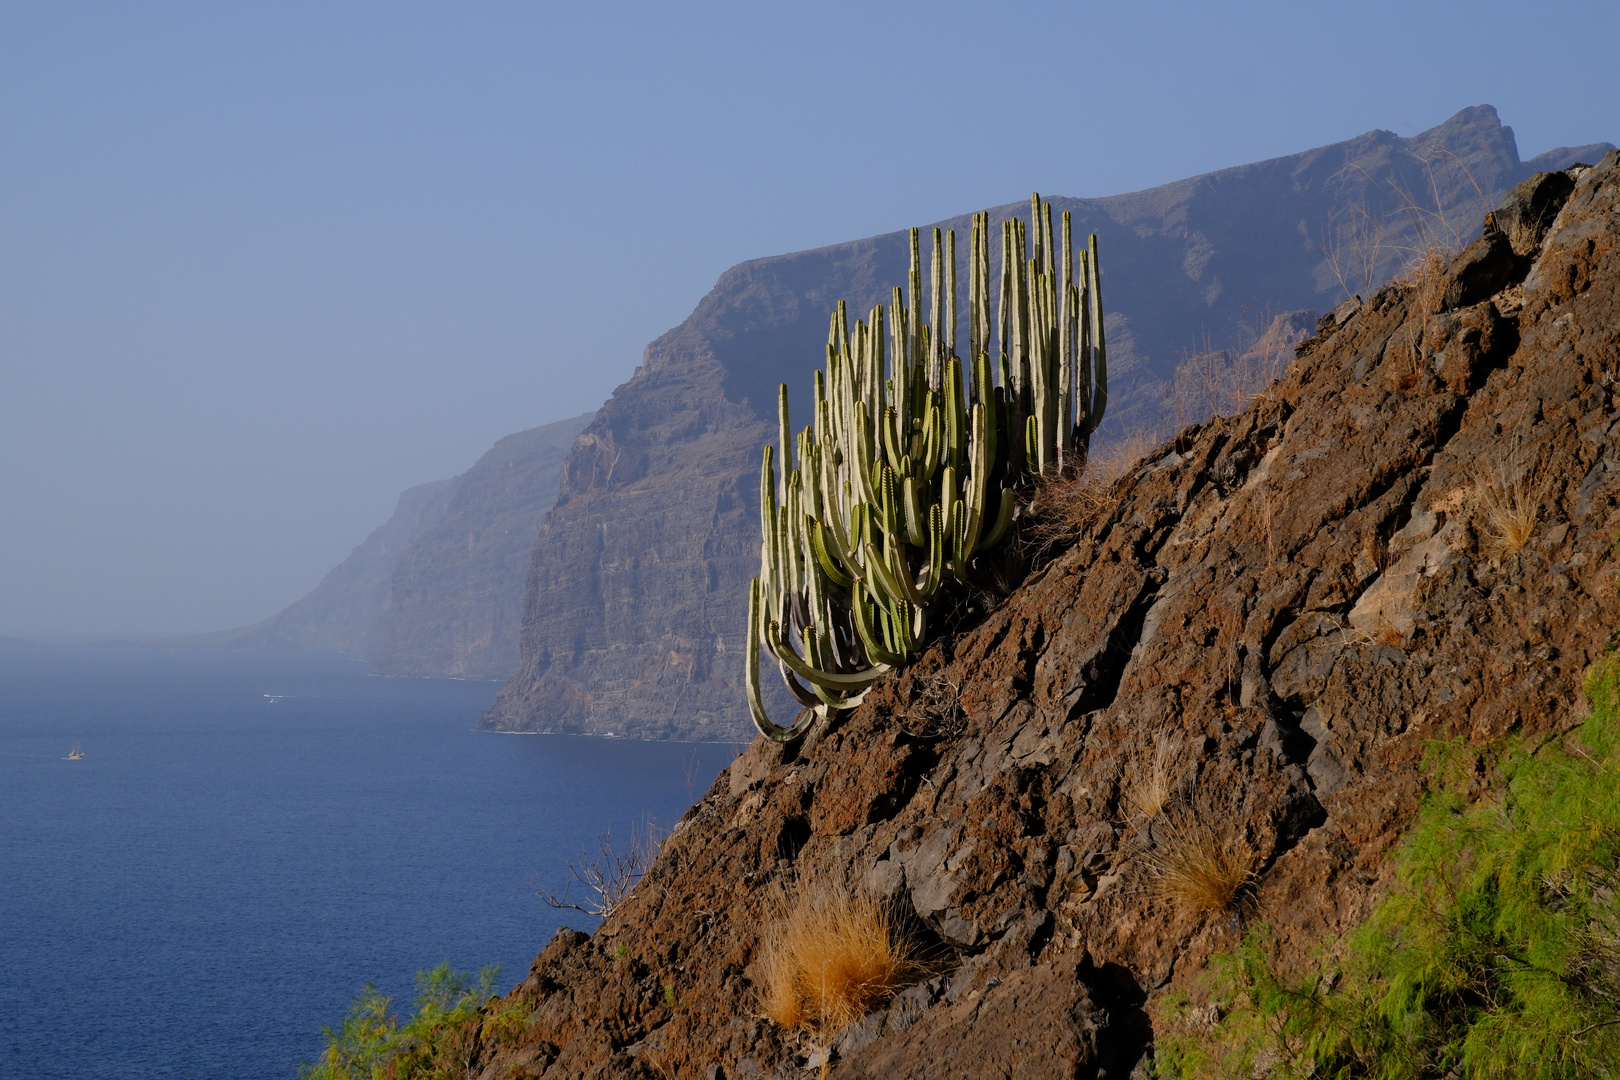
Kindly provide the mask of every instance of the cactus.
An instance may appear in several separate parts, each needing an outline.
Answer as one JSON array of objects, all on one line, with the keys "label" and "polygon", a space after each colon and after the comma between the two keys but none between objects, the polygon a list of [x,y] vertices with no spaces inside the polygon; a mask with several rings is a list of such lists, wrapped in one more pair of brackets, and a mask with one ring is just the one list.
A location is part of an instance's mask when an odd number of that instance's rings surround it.
[{"label": "cactus", "polygon": [[[1054,243],[1051,206],[1032,195],[1030,221],[1003,221],[994,365],[991,360],[990,219],[987,211],[974,216],[968,259],[968,365],[959,356],[955,232],[933,231],[926,324],[919,232],[911,230],[908,285],[852,326],[842,300],[831,315],[825,368],[815,373],[811,424],[794,433],[785,383],[778,393],[778,445],[764,448],[761,475],[761,571],[750,584],[746,682],[751,715],[763,735],[784,742],[798,738],[831,710],[854,708],[879,676],[911,661],[927,638],[928,615],[942,592],[966,583],[975,554],[998,544],[1010,528],[1018,491],[1038,475],[1083,468],[1089,440],[1106,407],[1106,365],[1096,237],[1075,254],[1069,213],[1061,215],[1061,239]],[[761,646],[775,658],[788,689],[803,708],[790,728],[771,722],[759,690]]]}]

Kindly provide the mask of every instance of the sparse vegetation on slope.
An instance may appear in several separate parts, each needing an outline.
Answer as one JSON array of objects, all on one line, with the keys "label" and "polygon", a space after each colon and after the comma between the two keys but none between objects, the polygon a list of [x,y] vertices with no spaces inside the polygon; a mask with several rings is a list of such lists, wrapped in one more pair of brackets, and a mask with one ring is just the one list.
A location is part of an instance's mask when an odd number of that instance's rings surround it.
[{"label": "sparse vegetation on slope", "polygon": [[1620,658],[1611,655],[1593,669],[1587,685],[1594,712],[1574,736],[1540,746],[1508,745],[1493,762],[1452,742],[1437,748],[1431,768],[1434,785],[1402,849],[1397,889],[1341,945],[1342,958],[1290,979],[1274,968],[1265,930],[1251,931],[1240,948],[1216,962],[1215,1007],[1223,1015],[1212,1028],[1161,1042],[1160,1073],[1173,1076],[1375,1077],[1396,1080],[1424,1077],[1608,1077],[1620,1075]]},{"label": "sparse vegetation on slope", "polygon": [[433,1078],[464,1075],[467,1056],[477,1042],[465,1025],[493,995],[499,968],[484,967],[475,981],[470,973],[454,971],[447,961],[430,970],[418,972],[417,1012],[402,1024],[392,1010],[393,1000],[369,982],[361,991],[339,1029],[323,1028],[326,1047],[318,1062],[301,1069],[303,1080],[370,1080],[386,1076]]},{"label": "sparse vegetation on slope", "polygon": [[772,1021],[785,1028],[803,1030],[822,1040],[843,1030],[923,973],[909,942],[898,930],[886,907],[870,898],[825,890],[802,899],[793,914],[774,927],[766,941],[760,965],[761,1008]]}]

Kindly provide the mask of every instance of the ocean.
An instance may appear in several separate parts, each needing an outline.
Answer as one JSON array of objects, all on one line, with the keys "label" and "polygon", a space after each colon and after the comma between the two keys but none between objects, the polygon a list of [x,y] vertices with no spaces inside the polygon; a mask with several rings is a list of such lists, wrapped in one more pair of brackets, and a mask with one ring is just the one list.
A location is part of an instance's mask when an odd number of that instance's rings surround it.
[{"label": "ocean", "polygon": [[545,906],[536,889],[565,883],[566,864],[607,834],[621,846],[648,820],[667,828],[710,784],[739,748],[560,736],[504,736],[472,730],[497,683],[374,678],[360,662],[321,656],[101,648],[0,648],[0,1077],[289,1080],[321,1050],[320,1026],[335,1025],[368,979],[408,1008],[416,971],[447,960],[460,970],[500,964],[502,993],[523,979],[534,955],[561,924],[589,930],[595,919]]}]

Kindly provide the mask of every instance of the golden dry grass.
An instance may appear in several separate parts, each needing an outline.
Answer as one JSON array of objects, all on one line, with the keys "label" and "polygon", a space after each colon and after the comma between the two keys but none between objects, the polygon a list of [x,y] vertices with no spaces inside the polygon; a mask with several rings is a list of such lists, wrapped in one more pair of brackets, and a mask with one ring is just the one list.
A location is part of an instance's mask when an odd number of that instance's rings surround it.
[{"label": "golden dry grass", "polygon": [[1158,815],[1170,801],[1175,790],[1170,769],[1170,761],[1176,749],[1176,743],[1164,736],[1159,736],[1151,761],[1132,776],[1126,787],[1125,800],[1140,819],[1150,819]]},{"label": "golden dry grass", "polygon": [[1414,347],[1400,352],[1391,357],[1388,369],[1389,380],[1392,390],[1406,394],[1420,385],[1424,371],[1424,367],[1419,349]]},{"label": "golden dry grass", "polygon": [[1405,648],[1405,638],[1402,632],[1392,624],[1384,619],[1380,619],[1377,624],[1372,638],[1378,644],[1394,648]]},{"label": "golden dry grass", "polygon": [[1532,489],[1526,481],[1509,482],[1500,476],[1483,481],[1477,485],[1475,524],[1483,553],[1493,557],[1510,555],[1524,548],[1532,534],[1539,512],[1542,492]]},{"label": "golden dry grass", "polygon": [[808,895],[767,935],[760,964],[761,1005],[767,1017],[784,1028],[803,1030],[821,1039],[843,1030],[924,973],[912,955],[911,943],[899,931],[885,906],[870,898],[832,890],[821,890]]},{"label": "golden dry grass", "polygon": [[1157,898],[1170,902],[1183,913],[1196,919],[1229,910],[1254,880],[1254,851],[1238,836],[1224,833],[1186,807],[1181,812],[1170,815],[1156,829],[1157,846],[1146,856],[1150,878],[1150,892]]},{"label": "golden dry grass", "polygon": [[1090,477],[1093,484],[1104,490],[1111,487],[1114,483],[1158,446],[1161,440],[1146,430],[1136,429],[1099,447],[1089,456],[1084,476]]},{"label": "golden dry grass", "polygon": [[1399,279],[1400,283],[1413,290],[1419,311],[1425,319],[1439,310],[1451,261],[1451,249],[1437,241],[1431,241],[1418,253],[1405,274]]}]

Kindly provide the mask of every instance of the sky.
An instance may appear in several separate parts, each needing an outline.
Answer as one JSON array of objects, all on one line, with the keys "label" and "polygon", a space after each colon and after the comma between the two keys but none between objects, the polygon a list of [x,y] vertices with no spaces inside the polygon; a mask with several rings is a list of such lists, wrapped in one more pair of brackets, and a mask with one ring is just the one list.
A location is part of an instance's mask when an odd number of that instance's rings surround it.
[{"label": "sky", "polygon": [[1495,104],[1526,158],[1555,146],[1620,140],[1620,4],[1492,3],[779,4],[121,3],[9,0],[0,6],[0,634],[50,640],[159,637],[261,620],[306,592],[389,514],[401,489],[464,471],[499,436],[594,409],[635,370],[647,342],[683,320],[724,269],[746,259],[831,244],[1042,194],[1103,197],[1381,130],[1412,135],[1473,104]]}]

